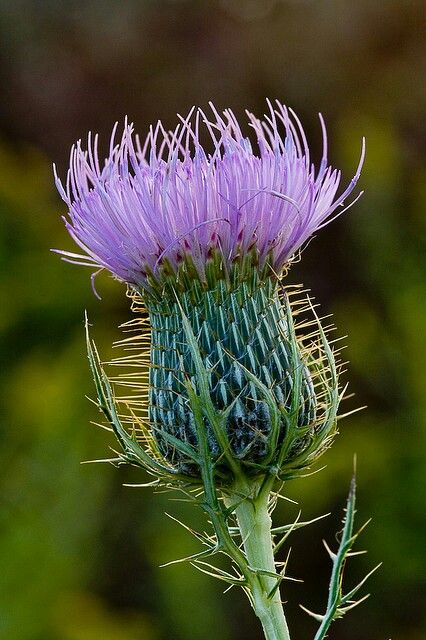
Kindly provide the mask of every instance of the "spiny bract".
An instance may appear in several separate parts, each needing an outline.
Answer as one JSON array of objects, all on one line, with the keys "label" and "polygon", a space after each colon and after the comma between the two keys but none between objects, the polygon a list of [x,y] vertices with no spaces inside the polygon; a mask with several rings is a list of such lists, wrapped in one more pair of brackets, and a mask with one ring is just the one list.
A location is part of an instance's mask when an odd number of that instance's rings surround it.
[{"label": "spiny bract", "polygon": [[308,465],[328,446],[336,428],[336,418],[340,397],[335,358],[320,323],[310,300],[300,287],[286,287],[275,277],[263,276],[254,270],[250,279],[237,283],[219,279],[213,288],[205,288],[195,279],[191,288],[177,298],[165,296],[161,301],[151,302],[144,308],[141,297],[132,291],[133,307],[139,318],[125,325],[125,330],[137,333],[117,344],[122,348],[130,350],[131,355],[117,358],[111,364],[128,370],[112,379],[117,389],[123,385],[133,396],[117,394],[116,402],[138,438],[150,438],[150,449],[180,475],[197,476],[198,425],[191,390],[201,399],[202,425],[206,432],[210,458],[220,481],[232,481],[232,470],[225,449],[249,476],[271,471],[284,480]]}]

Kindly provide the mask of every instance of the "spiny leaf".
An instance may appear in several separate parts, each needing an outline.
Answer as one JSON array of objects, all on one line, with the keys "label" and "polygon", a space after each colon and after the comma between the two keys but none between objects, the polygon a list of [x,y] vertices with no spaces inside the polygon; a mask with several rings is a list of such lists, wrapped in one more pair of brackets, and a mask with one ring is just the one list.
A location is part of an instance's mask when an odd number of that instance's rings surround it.
[{"label": "spiny leaf", "polygon": [[343,574],[346,560],[352,554],[351,550],[353,544],[359,535],[359,531],[354,535],[353,530],[355,511],[355,498],[356,490],[355,473],[351,482],[349,494],[347,500],[340,543],[336,554],[330,549],[324,540],[324,545],[332,561],[333,565],[329,588],[329,594],[326,611],[324,615],[315,614],[303,607],[301,608],[321,623],[314,640],[324,640],[333,621],[341,617],[348,611],[356,606],[366,599],[367,595],[356,601],[352,601],[353,597],[365,583],[368,578],[377,570],[380,565],[376,567],[362,580],[351,590],[347,594],[343,595],[342,590]]},{"label": "spiny leaf", "polygon": [[85,318],[86,344],[89,362],[93,377],[98,398],[99,407],[103,412],[111,426],[119,442],[123,449],[128,462],[141,466],[149,472],[161,475],[172,475],[176,473],[174,469],[164,466],[149,456],[145,450],[138,444],[135,438],[130,436],[126,430],[122,425],[117,413],[114,397],[110,382],[101,367],[100,360],[95,344],[90,338],[88,317],[86,313]]}]

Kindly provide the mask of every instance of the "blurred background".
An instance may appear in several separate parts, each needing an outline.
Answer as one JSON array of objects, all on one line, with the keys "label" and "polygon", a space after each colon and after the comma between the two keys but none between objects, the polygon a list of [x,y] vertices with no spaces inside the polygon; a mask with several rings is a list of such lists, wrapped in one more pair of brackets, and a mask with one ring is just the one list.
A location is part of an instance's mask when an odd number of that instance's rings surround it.
[{"label": "blurred background", "polygon": [[[295,109],[304,122],[315,156],[319,158],[321,141],[317,112],[322,111],[328,124],[331,160],[349,180],[358,161],[361,135],[367,137],[367,159],[361,181],[365,194],[357,206],[317,237],[288,277],[310,286],[326,313],[332,312],[341,335],[347,335],[350,389],[357,395],[345,409],[367,404],[369,408],[342,421],[340,437],[323,459],[328,468],[313,477],[287,484],[287,496],[300,502],[306,519],[331,511],[333,515],[296,535],[289,570],[305,583],[287,583],[284,596],[295,640],[313,637],[316,624],[297,607],[300,602],[314,611],[323,610],[330,567],[320,538],[334,541],[350,479],[354,451],[358,456],[358,523],[374,517],[360,543],[369,553],[351,561],[347,574],[351,584],[381,560],[384,564],[367,586],[373,597],[333,627],[329,637],[338,640],[421,640],[426,632],[424,601],[425,519],[424,447],[425,443],[425,274],[424,251],[426,183],[423,156],[425,137],[425,7],[421,1],[399,0],[193,0],[85,0],[0,0],[0,132],[1,396],[0,637],[9,640],[200,640],[219,636],[223,640],[259,640],[262,634],[243,594],[233,590],[224,596],[220,584],[185,565],[159,569],[159,564],[197,550],[188,534],[164,515],[164,510],[197,526],[203,518],[163,495],[121,485],[144,480],[138,471],[79,462],[109,456],[108,434],[89,424],[99,416],[84,395],[93,393],[85,355],[82,315],[87,308],[97,343],[105,359],[110,355],[112,341],[121,337],[117,326],[131,317],[124,288],[105,275],[96,282],[103,301],[94,298],[87,271],[64,263],[48,251],[52,247],[74,250],[59,216],[65,212],[53,185],[51,164],[54,160],[64,176],[70,145],[90,130],[99,131],[105,143],[114,122],[128,114],[142,135],[157,117],[174,127],[176,112],[186,113],[193,103],[205,106],[209,99],[242,115],[245,106],[262,115],[265,97],[278,98]],[[276,513],[277,521],[288,521],[297,515],[297,506],[283,501]]]}]

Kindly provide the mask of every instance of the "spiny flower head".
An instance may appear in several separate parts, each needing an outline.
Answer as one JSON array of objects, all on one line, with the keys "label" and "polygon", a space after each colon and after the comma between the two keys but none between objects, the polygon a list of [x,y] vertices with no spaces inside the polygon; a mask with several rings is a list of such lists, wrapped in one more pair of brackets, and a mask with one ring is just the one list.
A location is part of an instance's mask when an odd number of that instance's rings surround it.
[{"label": "spiny flower head", "polygon": [[[99,373],[93,349],[88,350],[100,398],[99,404],[124,448],[128,461],[188,478],[200,478],[208,467],[221,482],[229,485],[240,472],[248,475],[271,474],[285,480],[313,462],[329,444],[336,429],[336,415],[341,396],[335,355],[309,299],[300,296],[282,280],[284,267],[311,235],[344,210],[342,205],[357,183],[364,157],[364,143],[356,174],[339,196],[340,172],[328,165],[326,132],[322,117],[323,153],[318,170],[312,164],[304,131],[297,116],[277,101],[262,121],[247,112],[248,120],[257,140],[255,150],[229,109],[220,114],[211,104],[211,119],[200,109],[191,111],[171,133],[159,122],[149,133],[143,145],[126,123],[120,142],[115,144],[115,128],[111,139],[109,155],[102,167],[98,155],[98,140],[89,136],[87,152],[78,143],[73,150],[65,189],[56,177],[58,187],[69,209],[67,229],[86,255],[62,252],[64,259],[107,270],[128,284],[136,312],[143,319],[130,324],[141,333],[134,343],[129,337],[123,343],[132,354],[113,363],[133,370],[117,377],[115,387],[126,386],[126,397],[116,397],[104,373]],[[124,403],[135,440],[119,425]],[[206,151],[200,140],[207,133],[211,139],[211,152]]]},{"label": "spiny flower head", "polygon": [[[152,290],[165,274],[176,276],[181,265],[190,262],[201,281],[206,280],[206,267],[214,255],[219,255],[222,267],[227,271],[250,252],[261,269],[266,266],[278,274],[307,239],[342,212],[344,202],[356,185],[364,158],[364,144],[356,173],[346,189],[337,196],[342,173],[328,165],[326,129],[322,117],[323,145],[322,159],[317,171],[312,163],[304,130],[296,114],[277,101],[275,105],[268,102],[269,111],[262,120],[247,112],[248,122],[256,139],[255,148],[241,129],[233,112],[229,109],[220,114],[211,103],[211,116],[194,107],[186,118],[181,118],[174,131],[166,131],[161,122],[151,129],[143,143],[133,135],[133,125],[126,124],[120,141],[115,143],[117,124],[112,133],[108,158],[101,164],[98,153],[98,136],[88,138],[87,150],[82,149],[81,140],[71,149],[70,166],[65,187],[56,175],[57,187],[69,210],[66,226],[72,237],[84,251],[84,255],[60,251],[66,260],[108,270],[119,279],[140,290]],[[207,133],[211,140],[211,151],[206,151],[200,139]]]}]

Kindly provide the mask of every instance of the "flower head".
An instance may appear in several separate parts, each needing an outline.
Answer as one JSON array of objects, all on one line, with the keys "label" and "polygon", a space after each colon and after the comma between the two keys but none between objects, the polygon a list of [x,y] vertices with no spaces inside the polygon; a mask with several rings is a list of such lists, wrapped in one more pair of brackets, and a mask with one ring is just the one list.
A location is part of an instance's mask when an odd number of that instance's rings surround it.
[{"label": "flower head", "polygon": [[[61,252],[66,260],[106,269],[130,286],[136,312],[144,305],[150,318],[134,325],[141,330],[140,342],[124,341],[132,356],[121,358],[115,364],[133,369],[128,379],[122,374],[117,381],[135,392],[123,401],[139,425],[142,440],[158,462],[187,477],[202,476],[201,449],[208,455],[220,480],[229,483],[241,467],[247,475],[269,473],[285,479],[312,462],[327,447],[336,428],[336,415],[341,395],[335,357],[309,299],[296,297],[289,286],[280,286],[283,268],[312,234],[342,212],[345,199],[355,188],[364,158],[364,143],[355,176],[339,196],[340,172],[328,165],[326,129],[322,117],[323,153],[318,170],[312,165],[304,130],[297,116],[277,101],[262,121],[247,112],[248,120],[257,140],[255,150],[229,109],[220,114],[211,104],[212,118],[195,108],[169,133],[160,122],[149,133],[143,145],[133,134],[133,126],[126,123],[120,142],[115,144],[116,126],[111,137],[109,156],[101,167],[96,136],[84,152],[79,141],[73,150],[65,189],[57,177],[57,185],[69,209],[67,229],[86,255]],[[113,408],[107,415],[121,443],[124,437],[115,424]],[[206,151],[200,139],[207,133],[211,140],[211,152]],[[140,357],[134,352],[140,346]]]},{"label": "flower head", "polygon": [[[56,175],[56,184],[69,210],[66,228],[86,255],[60,252],[66,260],[108,270],[121,280],[141,290],[150,290],[164,273],[177,275],[180,267],[189,259],[200,279],[205,280],[207,265],[214,255],[219,255],[222,266],[227,270],[251,252],[261,269],[266,265],[279,274],[285,265],[310,236],[343,211],[344,202],[357,184],[364,157],[364,144],[356,173],[346,189],[337,196],[342,173],[328,165],[326,129],[322,117],[323,145],[322,160],[317,170],[312,163],[304,130],[295,113],[276,101],[262,121],[247,111],[248,122],[256,137],[256,148],[242,131],[233,112],[227,109],[221,114],[211,105],[212,116],[208,117],[201,109],[192,109],[186,118],[182,118],[174,131],[166,131],[161,122],[151,128],[143,145],[133,134],[133,126],[126,123],[120,142],[115,142],[117,125],[111,136],[109,155],[102,167],[98,154],[98,138],[89,136],[87,150],[83,150],[80,140],[71,150],[70,167],[65,187]],[[211,152],[206,151],[201,140],[206,131],[211,140]]]}]

